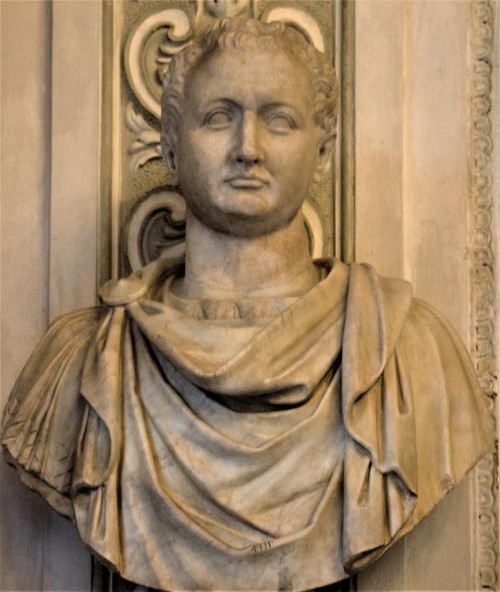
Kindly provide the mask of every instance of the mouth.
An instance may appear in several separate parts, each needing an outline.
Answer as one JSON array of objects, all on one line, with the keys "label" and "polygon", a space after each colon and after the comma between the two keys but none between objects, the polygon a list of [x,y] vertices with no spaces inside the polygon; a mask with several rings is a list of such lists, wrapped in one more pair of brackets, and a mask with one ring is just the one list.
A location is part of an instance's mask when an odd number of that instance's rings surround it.
[{"label": "mouth", "polygon": [[263,179],[259,177],[251,176],[235,176],[237,177],[230,178],[225,181],[229,186],[236,189],[257,190],[263,187],[269,183]]}]

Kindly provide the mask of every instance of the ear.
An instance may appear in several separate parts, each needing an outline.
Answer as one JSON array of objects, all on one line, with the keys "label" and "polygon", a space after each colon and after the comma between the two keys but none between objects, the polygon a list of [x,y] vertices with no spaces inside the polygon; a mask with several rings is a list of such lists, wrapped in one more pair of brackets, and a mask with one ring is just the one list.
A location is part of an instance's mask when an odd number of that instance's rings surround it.
[{"label": "ear", "polygon": [[161,149],[163,160],[169,172],[172,179],[172,184],[177,185],[178,183],[178,176],[176,162],[176,156],[173,147],[167,139],[165,135],[161,133]]},{"label": "ear", "polygon": [[329,168],[331,160],[334,144],[335,136],[331,135],[324,135],[321,139],[318,145],[318,161],[316,169],[314,176],[314,181],[318,182]]}]

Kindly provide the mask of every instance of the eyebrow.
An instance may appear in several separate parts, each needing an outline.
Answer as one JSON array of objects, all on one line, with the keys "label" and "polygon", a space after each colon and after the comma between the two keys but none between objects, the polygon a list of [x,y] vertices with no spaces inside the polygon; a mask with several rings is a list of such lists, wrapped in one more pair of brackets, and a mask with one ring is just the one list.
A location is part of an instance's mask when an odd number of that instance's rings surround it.
[{"label": "eyebrow", "polygon": [[237,102],[229,98],[223,97],[219,97],[214,99],[210,99],[206,104],[199,103],[201,109],[208,109],[213,106],[215,106],[219,104],[223,104],[231,107],[236,108],[240,105]]},{"label": "eyebrow", "polygon": [[295,112],[299,111],[293,104],[285,102],[272,102],[274,103],[265,104],[262,109],[266,110],[283,109],[289,109]]},{"label": "eyebrow", "polygon": [[[228,97],[218,97],[210,100],[205,104],[199,104],[199,108],[204,111],[209,109],[214,106],[222,104],[235,109],[241,108],[241,103]],[[287,109],[292,111],[295,113],[300,114],[300,110],[291,103],[285,102],[272,102],[272,101],[259,107],[258,111],[260,112],[271,111],[277,109]]]}]

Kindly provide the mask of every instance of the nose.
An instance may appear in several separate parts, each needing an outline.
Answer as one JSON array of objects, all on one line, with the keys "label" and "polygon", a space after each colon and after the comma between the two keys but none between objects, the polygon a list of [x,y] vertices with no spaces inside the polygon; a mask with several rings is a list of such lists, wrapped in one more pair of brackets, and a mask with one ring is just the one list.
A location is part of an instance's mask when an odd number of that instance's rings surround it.
[{"label": "nose", "polygon": [[234,160],[238,163],[243,163],[251,165],[258,165],[262,164],[263,160],[262,152],[259,135],[259,127],[257,114],[250,112],[245,112],[242,116],[235,141],[233,156]]}]

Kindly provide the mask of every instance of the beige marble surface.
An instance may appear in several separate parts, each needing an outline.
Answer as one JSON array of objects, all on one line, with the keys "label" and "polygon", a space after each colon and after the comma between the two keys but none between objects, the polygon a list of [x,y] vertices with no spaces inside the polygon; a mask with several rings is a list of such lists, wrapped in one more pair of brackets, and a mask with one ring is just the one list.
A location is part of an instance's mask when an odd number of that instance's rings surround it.
[{"label": "beige marble surface", "polygon": [[[51,185],[51,7],[49,2],[2,2],[0,7],[1,25],[2,83],[1,106],[1,157],[2,161],[1,178],[1,372],[2,408],[26,359],[48,327],[51,292],[64,292],[49,282]],[[0,466],[1,516],[0,589],[5,590],[88,590],[90,586],[90,556],[71,525],[55,513],[47,513],[45,501],[21,485],[2,459]],[[78,249],[92,259],[92,249],[80,242],[73,227],[73,241],[65,257],[72,257]],[[88,280],[80,277],[81,289],[85,289]]]}]

